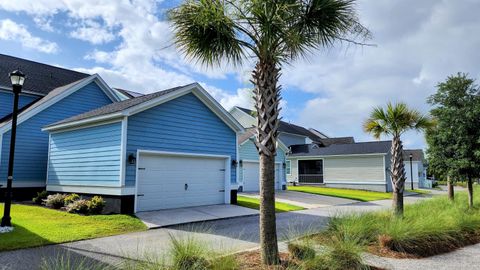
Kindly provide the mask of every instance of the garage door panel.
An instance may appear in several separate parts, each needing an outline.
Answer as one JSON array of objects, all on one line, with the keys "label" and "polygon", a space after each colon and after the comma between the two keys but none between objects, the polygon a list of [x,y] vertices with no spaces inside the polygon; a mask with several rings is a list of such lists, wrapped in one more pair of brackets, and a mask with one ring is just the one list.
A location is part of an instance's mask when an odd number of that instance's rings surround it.
[{"label": "garage door panel", "polygon": [[[225,159],[216,158],[157,155],[144,154],[139,157],[138,167],[143,169],[138,171],[138,194],[143,194],[143,196],[137,198],[137,211],[145,211],[176,208],[224,203],[225,193],[221,191],[225,190]],[[185,184],[189,185],[185,190]]]},{"label": "garage door panel", "polygon": [[[260,187],[259,178],[260,178],[259,169],[259,162],[243,162],[243,191],[250,192],[254,192],[259,191]],[[280,167],[277,163],[275,166],[275,188],[280,190],[281,186]]]}]

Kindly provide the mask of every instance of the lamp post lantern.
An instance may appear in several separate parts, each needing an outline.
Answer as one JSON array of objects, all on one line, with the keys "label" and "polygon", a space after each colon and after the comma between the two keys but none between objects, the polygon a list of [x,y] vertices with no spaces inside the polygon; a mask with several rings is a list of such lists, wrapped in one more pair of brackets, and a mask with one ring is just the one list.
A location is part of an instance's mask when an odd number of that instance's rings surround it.
[{"label": "lamp post lantern", "polygon": [[1,227],[11,227],[11,219],[10,215],[12,196],[13,167],[14,163],[15,144],[16,136],[17,121],[18,107],[19,95],[22,89],[25,80],[25,76],[20,70],[15,70],[9,74],[10,79],[12,84],[12,88],[14,95],[13,107],[12,116],[12,122],[10,144],[10,148],[8,164],[8,171],[7,184],[5,198],[4,213],[3,217],[1,221]]},{"label": "lamp post lantern", "polygon": [[413,169],[412,162],[413,156],[410,152],[409,158],[410,162],[410,170],[411,186],[411,190],[414,190],[413,177],[413,171],[412,167]]}]

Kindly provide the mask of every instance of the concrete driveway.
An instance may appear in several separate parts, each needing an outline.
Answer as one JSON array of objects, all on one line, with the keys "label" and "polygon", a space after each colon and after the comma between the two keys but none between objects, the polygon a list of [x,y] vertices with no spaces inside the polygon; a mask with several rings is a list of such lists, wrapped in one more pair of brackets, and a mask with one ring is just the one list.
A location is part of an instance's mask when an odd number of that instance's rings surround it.
[{"label": "concrete driveway", "polygon": [[150,229],[183,224],[230,218],[254,215],[260,213],[256,210],[235,205],[209,205],[207,206],[203,206],[183,208],[171,209],[136,213],[136,216]]},{"label": "concrete driveway", "polygon": [[[310,209],[331,206],[345,205],[346,204],[357,203],[358,201],[340,198],[335,197],[312,194],[300,192],[292,191],[276,191],[275,197],[278,202],[282,202],[303,207],[303,208]],[[240,193],[239,195],[250,197],[260,198],[258,192],[250,192],[248,193]]]}]

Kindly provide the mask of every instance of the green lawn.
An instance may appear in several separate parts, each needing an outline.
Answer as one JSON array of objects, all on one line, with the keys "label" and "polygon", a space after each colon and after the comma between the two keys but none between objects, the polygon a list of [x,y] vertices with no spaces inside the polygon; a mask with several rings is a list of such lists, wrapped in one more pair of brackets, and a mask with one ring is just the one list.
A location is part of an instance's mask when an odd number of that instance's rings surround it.
[{"label": "green lawn", "polygon": [[[82,216],[36,206],[32,206],[13,204],[11,212],[13,226],[15,227],[14,231],[9,233],[0,234],[0,251],[54,244],[99,237],[125,233],[130,232],[146,230],[146,227],[138,218],[127,215],[106,215]],[[3,213],[3,202],[0,206],[0,213]]]},{"label": "green lawn", "polygon": [[289,186],[288,190],[308,193],[320,195],[330,196],[356,200],[361,201],[370,201],[386,199],[392,199],[392,193],[379,192],[359,190],[332,188],[312,186]]},{"label": "green lawn", "polygon": [[[238,196],[237,199],[237,205],[245,207],[255,209],[259,209],[259,199],[255,198],[248,197],[242,196]],[[290,204],[280,202],[276,202],[275,205],[276,211],[277,213],[284,212],[295,211],[300,210],[304,210],[305,208],[298,206]]]}]

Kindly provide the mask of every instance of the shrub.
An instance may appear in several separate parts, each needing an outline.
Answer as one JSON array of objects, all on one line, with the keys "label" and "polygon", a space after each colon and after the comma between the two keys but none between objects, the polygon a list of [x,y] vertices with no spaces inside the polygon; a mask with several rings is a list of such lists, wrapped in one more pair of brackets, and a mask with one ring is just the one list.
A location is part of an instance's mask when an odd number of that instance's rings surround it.
[{"label": "shrub", "polygon": [[44,204],[48,207],[55,209],[59,209],[64,206],[64,200],[66,196],[67,195],[56,193],[58,194],[49,195],[48,194],[47,199],[44,200]]},{"label": "shrub", "polygon": [[80,196],[77,194],[74,193],[67,195],[64,200],[64,202],[65,206],[69,205],[69,204],[74,202],[75,201],[80,199]]},{"label": "shrub", "polygon": [[88,202],[88,210],[89,214],[101,214],[106,204],[105,200],[100,196],[95,196],[90,200]]},{"label": "shrub", "polygon": [[84,199],[79,199],[81,200],[77,200],[71,203],[66,207],[67,211],[67,212],[71,213],[84,214],[88,214],[89,212],[89,201]]},{"label": "shrub", "polygon": [[315,250],[307,243],[294,242],[290,242],[287,246],[289,252],[291,257],[295,259],[302,260],[313,259],[315,256]]},{"label": "shrub", "polygon": [[48,193],[45,189],[44,191],[38,192],[37,191],[37,196],[32,199],[33,203],[40,205],[42,204],[45,199],[47,199],[48,195]]}]

